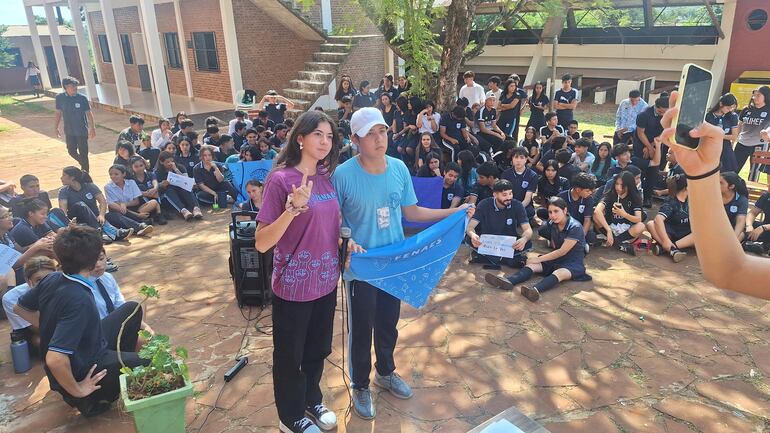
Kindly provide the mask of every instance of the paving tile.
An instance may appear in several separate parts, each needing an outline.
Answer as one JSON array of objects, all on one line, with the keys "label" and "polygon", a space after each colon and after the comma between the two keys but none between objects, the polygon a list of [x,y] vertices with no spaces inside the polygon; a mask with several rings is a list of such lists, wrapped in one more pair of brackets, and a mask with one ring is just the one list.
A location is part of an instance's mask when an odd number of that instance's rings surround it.
[{"label": "paving tile", "polygon": [[658,410],[680,420],[689,421],[702,431],[712,433],[725,433],[748,432],[756,431],[755,426],[749,421],[738,417],[731,412],[722,410],[693,401],[686,400],[679,397],[668,397],[653,406]]},{"label": "paving tile", "polygon": [[606,369],[593,376],[580,381],[577,386],[565,391],[565,395],[572,399],[585,409],[593,409],[627,400],[631,400],[645,395],[646,393],[644,389],[632,379],[633,370],[622,368],[615,369]]},{"label": "paving tile", "polygon": [[725,381],[715,381],[696,384],[696,391],[703,396],[721,404],[758,416],[765,416],[770,414],[770,393],[762,392],[754,386],[741,380],[729,380]]},{"label": "paving tile", "polygon": [[584,419],[579,419],[556,423],[549,423],[543,426],[552,433],[572,433],[579,432],[606,433],[618,433],[619,431],[610,418],[605,413],[596,413]]}]

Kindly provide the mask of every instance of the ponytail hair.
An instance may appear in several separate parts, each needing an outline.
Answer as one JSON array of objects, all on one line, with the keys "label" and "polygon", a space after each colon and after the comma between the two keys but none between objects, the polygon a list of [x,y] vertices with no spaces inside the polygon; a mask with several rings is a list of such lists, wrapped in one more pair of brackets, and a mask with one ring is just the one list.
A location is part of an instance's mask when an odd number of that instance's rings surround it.
[{"label": "ponytail hair", "polygon": [[681,174],[676,174],[667,178],[666,183],[669,192],[669,196],[673,197],[681,191],[687,188],[687,179],[685,175]]},{"label": "ponytail hair", "polygon": [[737,173],[729,171],[721,173],[722,178],[726,181],[729,186],[733,186],[735,192],[747,198],[749,195],[748,189],[745,180],[740,177]]},{"label": "ponytail hair", "polygon": [[63,169],[63,173],[71,177],[81,185],[87,183],[93,183],[91,176],[85,171],[73,166],[68,166]]}]

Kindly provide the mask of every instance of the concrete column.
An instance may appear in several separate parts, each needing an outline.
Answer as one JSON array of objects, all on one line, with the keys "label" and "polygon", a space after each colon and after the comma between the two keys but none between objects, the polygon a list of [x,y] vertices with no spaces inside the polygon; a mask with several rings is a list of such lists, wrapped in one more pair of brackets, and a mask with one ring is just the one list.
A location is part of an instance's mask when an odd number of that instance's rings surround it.
[{"label": "concrete column", "polygon": [[[145,20],[142,13],[141,8],[141,0],[139,8],[138,6],[138,11],[141,35],[144,40],[142,44],[144,58],[146,59],[150,76],[151,91],[156,93],[155,81],[153,76],[154,72],[151,62],[150,52],[149,51],[147,39],[147,28],[145,25]],[[137,66],[141,63],[138,62],[139,55],[136,55],[135,62]],[[134,44],[134,48],[136,51],[136,47]]]},{"label": "concrete column", "polygon": [[321,0],[321,21],[323,30],[327,32],[327,33],[331,33],[333,28],[332,17],[331,4],[331,0]]},{"label": "concrete column", "polygon": [[47,63],[35,21],[34,15],[31,6],[25,6],[25,11],[34,51],[37,65],[40,70],[40,74],[42,79],[43,88],[50,89],[52,86],[47,67]]},{"label": "concrete column", "polygon": [[163,51],[161,46],[158,29],[154,4],[154,0],[140,0],[140,11],[145,31],[145,45],[149,54],[148,61],[153,79],[159,112],[162,117],[170,118],[174,115],[172,108],[168,85],[164,67]]},{"label": "concrete column", "polygon": [[[58,31],[58,23],[51,5],[47,4],[44,7],[50,35],[51,42],[60,79],[61,79],[69,75],[68,69],[66,65],[65,59],[61,42],[61,38]],[[57,87],[61,87],[61,82],[57,83],[52,83]]]},{"label": "concrete column", "polygon": [[227,60],[231,89],[233,103],[236,103],[238,93],[243,90],[243,86],[240,63],[238,46],[238,42],[235,30],[235,24],[232,0],[219,0],[220,8]]},{"label": "concrete column", "polygon": [[173,0],[176,23],[177,25],[177,32],[179,44],[179,48],[185,77],[187,93],[190,100],[194,100],[194,93],[192,83],[190,64],[188,56],[188,51],[186,43],[187,38],[184,30],[182,17],[181,15],[180,0]]},{"label": "concrete column", "polygon": [[710,95],[711,101],[709,105],[715,105],[715,100],[720,97],[725,84],[724,82],[729,55],[731,40],[735,18],[737,0],[725,0],[723,7],[721,26],[722,30],[725,34],[725,38],[718,41],[712,67],[713,80]]},{"label": "concrete column", "polygon": [[80,5],[78,0],[69,0],[68,4],[72,18],[73,25],[76,36],[76,42],[78,49],[80,63],[86,87],[86,92],[89,99],[94,100],[98,99],[93,73],[90,61],[87,40],[84,27],[80,18]]},{"label": "concrete column", "polygon": [[90,33],[90,38],[95,59],[95,70],[98,83],[103,83],[102,72],[99,62],[97,57],[96,59],[96,46],[98,45],[98,41],[95,34],[93,30],[93,26],[91,21],[91,17],[88,5],[84,4],[83,7],[85,12],[86,22],[88,29]]},{"label": "concrete column", "polygon": [[112,0],[100,0],[103,21],[105,28],[105,32],[110,52],[115,81],[120,107],[125,107],[131,105],[130,95],[127,83],[123,61],[122,51],[118,34],[116,28],[112,4]]}]

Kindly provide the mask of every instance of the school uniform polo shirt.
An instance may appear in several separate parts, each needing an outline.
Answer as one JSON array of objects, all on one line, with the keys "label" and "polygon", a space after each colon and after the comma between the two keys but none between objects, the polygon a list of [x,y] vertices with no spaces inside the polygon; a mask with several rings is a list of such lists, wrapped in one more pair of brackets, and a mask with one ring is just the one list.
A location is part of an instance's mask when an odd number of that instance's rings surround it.
[{"label": "school uniform polo shirt", "polygon": [[216,164],[220,171],[220,172],[224,172],[224,167],[222,163],[212,162],[212,166],[211,169],[207,169],[203,166],[203,162],[199,162],[193,169],[193,175],[196,184],[204,184],[208,187],[213,190],[217,190],[221,182],[216,179],[214,172],[213,165]]},{"label": "school uniform polo shirt", "polygon": [[464,195],[464,191],[462,187],[458,181],[455,181],[451,186],[442,188],[442,209],[446,209],[450,207],[452,200],[456,197],[462,198]]},{"label": "school uniform polo shirt", "polygon": [[[91,289],[93,282],[87,281],[78,276],[67,275],[60,272],[55,272],[48,275],[33,288],[19,299],[19,305],[27,310],[40,312],[40,337],[41,359],[45,359],[48,351],[54,351],[66,355],[70,358],[72,372],[76,381],[83,380],[91,367],[101,359],[107,350],[107,343],[103,335],[100,318]],[[52,390],[63,390],[49,369],[45,367]]]},{"label": "school uniform polo shirt", "polygon": [[[513,184],[513,195],[514,199],[523,202],[527,192],[535,193],[539,179],[539,175],[533,170],[526,167],[522,173],[517,173],[514,167],[506,169],[502,174],[500,178],[508,180]],[[531,201],[528,207],[533,207],[532,202]]]},{"label": "school uniform polo shirt", "polygon": [[[566,104],[572,103],[573,101],[577,99],[577,89],[572,88],[568,91],[564,91],[563,89],[559,89],[555,92],[554,99],[555,101]],[[573,120],[574,116],[572,109],[557,109],[556,112],[560,125],[567,125]]]},{"label": "school uniform polo shirt", "polygon": [[200,161],[199,157],[197,153],[192,153],[187,156],[183,156],[178,153],[175,157],[175,162],[185,168],[184,173],[186,173],[189,177],[193,177],[193,170],[196,164],[198,164]]},{"label": "school uniform polo shirt", "polygon": [[560,135],[564,135],[564,129],[559,125],[557,125],[552,131],[547,125],[542,127],[541,126],[539,133],[541,137],[545,140],[548,140],[554,133],[554,131],[559,131]]},{"label": "school uniform polo shirt", "polygon": [[106,198],[108,203],[126,203],[131,201],[138,197],[143,196],[136,182],[132,179],[126,179],[122,188],[120,187],[113,182],[110,182],[105,185]]},{"label": "school uniform polo shirt", "polygon": [[25,248],[33,244],[41,238],[52,232],[50,226],[46,223],[36,226],[32,226],[29,222],[22,218],[13,228],[10,232],[11,237],[22,247]]},{"label": "school uniform polo shirt", "polygon": [[[620,215],[616,215],[612,212],[613,202],[608,201],[607,195],[602,201],[606,207],[604,211],[606,220],[609,224],[627,224],[632,225],[633,223]],[[636,211],[643,212],[641,200],[637,201],[633,200],[630,194],[623,198],[618,198],[618,201],[626,212],[631,215],[635,215]]]},{"label": "school uniform polo shirt", "polygon": [[268,119],[273,122],[273,127],[267,129],[273,130],[275,125],[276,124],[284,122],[284,114],[287,110],[287,105],[283,103],[279,103],[277,104],[269,104],[265,105],[264,109],[268,115]]},{"label": "school uniform polo shirt", "polygon": [[567,202],[569,215],[576,219],[582,223],[587,218],[592,218],[594,210],[594,203],[592,197],[585,198],[579,197],[577,200],[573,199],[569,189],[559,193],[558,196]]},{"label": "school uniform polo shirt", "polygon": [[457,140],[461,142],[465,142],[462,132],[463,129],[466,129],[467,125],[464,119],[457,119],[449,113],[441,118],[440,125],[445,127],[447,129],[445,131],[448,136]]},{"label": "school uniform polo shirt", "polygon": [[469,196],[473,196],[477,197],[477,203],[485,199],[493,196],[493,192],[491,188],[487,186],[479,184],[477,181],[470,189]]},{"label": "school uniform polo shirt", "polygon": [[[662,116],[658,116],[654,105],[649,107],[637,116],[637,120],[636,122],[637,128],[644,128],[644,133],[649,142],[652,143],[655,137],[660,136],[664,129],[661,123]],[[642,157],[644,146],[638,136],[638,134],[634,134],[633,156]]]},{"label": "school uniform polo shirt", "polygon": [[490,197],[483,200],[477,204],[473,219],[479,222],[474,231],[479,235],[487,234],[511,236],[519,237],[518,231],[521,225],[530,223],[523,205],[520,201],[514,199],[507,207],[498,207],[497,203],[494,197]]},{"label": "school uniform polo shirt", "polygon": [[81,202],[85,203],[95,215],[99,215],[99,210],[96,198],[97,197],[102,194],[100,189],[94,183],[83,183],[79,191],[76,191],[72,188],[68,186],[63,186],[60,190],[58,196],[59,200],[63,200],[68,203],[68,207],[72,207],[76,203]]},{"label": "school uniform polo shirt", "polygon": [[156,180],[156,176],[154,172],[145,171],[144,180],[140,182],[138,179],[134,178],[135,181],[140,191],[143,192],[147,191],[153,188],[154,183]]},{"label": "school uniform polo shirt", "polygon": [[494,122],[497,118],[497,112],[496,108],[488,109],[484,106],[478,110],[475,117],[475,120],[480,123],[483,122],[485,126],[488,130],[491,130]]},{"label": "school uniform polo shirt", "polygon": [[671,233],[675,234],[677,238],[682,238],[691,232],[689,216],[689,205],[687,201],[683,202],[679,201],[675,196],[670,196],[661,207],[658,214],[664,217],[666,227]]},{"label": "school uniform polo shirt", "polygon": [[[8,204],[8,208],[11,210],[13,217],[18,218],[24,218],[23,206],[22,205],[24,201],[29,198],[20,195],[12,197]],[[49,195],[46,191],[40,191],[36,198],[40,200],[47,205],[49,211],[52,207]]]},{"label": "school uniform polo shirt", "polygon": [[64,132],[66,136],[75,137],[88,137],[88,125],[87,114],[90,110],[90,105],[88,100],[84,95],[77,93],[73,96],[70,96],[65,93],[59,93],[55,99],[55,107],[62,112]]},{"label": "school uniform polo shirt", "polygon": [[748,211],[748,198],[736,193],[735,194],[734,198],[728,203],[724,205],[725,210],[732,226],[735,226],[737,217],[740,215],[747,215]]},{"label": "school uniform polo shirt", "polygon": [[755,207],[761,210],[764,216],[762,224],[770,224],[770,192],[765,191],[755,203]]},{"label": "school uniform polo shirt", "polygon": [[557,249],[561,248],[565,241],[570,239],[578,242],[563,256],[555,260],[561,264],[574,263],[578,263],[582,264],[585,254],[584,243],[585,245],[585,236],[582,224],[572,217],[568,216],[568,220],[564,228],[560,230],[557,224],[549,220],[547,223],[549,229],[550,235],[549,241],[552,248]]}]

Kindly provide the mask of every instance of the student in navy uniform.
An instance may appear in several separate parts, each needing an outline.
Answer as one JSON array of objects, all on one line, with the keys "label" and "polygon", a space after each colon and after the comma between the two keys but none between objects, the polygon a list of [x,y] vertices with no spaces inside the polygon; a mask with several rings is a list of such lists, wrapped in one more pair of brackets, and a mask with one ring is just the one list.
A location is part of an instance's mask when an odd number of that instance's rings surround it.
[{"label": "student in navy uniform", "polygon": [[180,137],[176,143],[178,150],[175,159],[176,163],[185,168],[184,173],[189,177],[193,177],[193,169],[200,161],[199,155],[187,137]]},{"label": "student in navy uniform", "polygon": [[203,146],[200,153],[201,161],[193,167],[193,176],[198,187],[196,195],[200,203],[210,204],[216,203],[222,208],[226,207],[228,202],[237,198],[238,194],[232,184],[225,179],[223,174],[224,166],[214,160],[214,148],[211,146]]},{"label": "student in navy uniform", "polygon": [[260,102],[257,108],[261,111],[264,110],[267,114],[269,120],[273,122],[273,127],[278,124],[284,122],[285,118],[285,112],[294,108],[294,103],[289,99],[280,95],[274,90],[269,90]]},{"label": "student in navy uniform", "polygon": [[498,106],[500,116],[498,124],[507,137],[511,138],[514,142],[518,142],[518,132],[520,124],[520,116],[522,105],[527,100],[527,94],[525,90],[518,87],[518,75],[514,75],[505,82]]},{"label": "student in navy uniform", "polygon": [[500,171],[494,162],[488,161],[476,168],[477,182],[467,190],[467,194],[466,203],[475,204],[485,199],[493,196],[493,191],[492,189],[500,176]]},{"label": "student in navy uniform", "polygon": [[78,92],[79,81],[72,77],[63,77],[61,84],[65,91],[56,96],[55,105],[56,110],[55,121],[55,136],[61,138],[60,124],[63,118],[65,141],[69,155],[79,163],[82,170],[89,171],[88,146],[88,139],[93,139],[96,135],[95,122],[88,98]]},{"label": "student in navy uniform", "polygon": [[120,394],[119,379],[121,364],[116,353],[118,332],[123,328],[120,351],[123,364],[131,368],[149,364],[149,360],[142,359],[137,355],[138,336],[142,321],[141,307],[133,317],[129,317],[137,307],[137,302],[126,302],[102,320],[97,309],[92,292],[94,270],[102,250],[102,240],[98,231],[90,227],[74,226],[66,229],[58,236],[54,244],[54,251],[60,263],[62,271],[48,274],[36,287],[20,298],[18,305],[30,311],[40,311],[40,324],[41,356],[52,390],[59,392],[66,403],[79,409],[82,415],[91,417],[107,411]]},{"label": "student in navy uniform", "polygon": [[[524,252],[532,249],[531,239],[533,232],[523,205],[513,197],[513,185],[509,181],[502,179],[495,182],[493,189],[493,197],[486,198],[478,203],[477,208],[466,228],[466,234],[472,249],[470,263],[483,263],[485,269],[499,269],[502,263],[512,267],[523,265],[525,261]],[[513,245],[515,252],[513,258],[504,258],[479,254],[477,250],[481,245],[480,236],[486,234],[516,237],[516,241]]]},{"label": "student in navy uniform", "polygon": [[520,293],[531,302],[539,301],[541,293],[551,289],[561,282],[570,280],[581,281],[588,281],[592,278],[587,274],[584,261],[585,253],[585,239],[582,225],[568,213],[567,203],[559,197],[554,197],[549,200],[547,208],[549,217],[547,225],[550,232],[549,237],[549,245],[554,251],[535,257],[527,257],[526,266],[517,273],[504,278],[490,273],[485,274],[485,280],[490,284],[500,289],[511,291],[515,289],[515,285],[526,282],[536,273],[546,275],[543,279],[531,286],[527,285],[520,286]]},{"label": "student in navy uniform", "polygon": [[[130,170],[130,176],[136,183],[142,194],[140,200],[145,203],[152,201],[157,202],[160,206],[160,197],[157,178],[154,172],[147,170],[146,162],[143,158],[135,156],[129,162]],[[160,225],[165,225],[167,222],[162,212],[158,212],[153,218],[155,222]]]},{"label": "student in navy uniform", "polygon": [[22,190],[22,194],[14,196],[8,203],[8,207],[15,218],[23,218],[23,201],[27,199],[36,198],[40,200],[47,205],[49,211],[52,207],[49,195],[46,191],[42,191],[40,187],[40,182],[38,178],[31,174],[26,174],[20,177],[19,184]]},{"label": "student in navy uniform", "polygon": [[490,145],[491,147],[487,149],[480,149],[486,151],[491,155],[498,153],[504,159],[507,152],[505,145],[506,136],[497,124],[497,118],[498,114],[495,108],[496,100],[494,95],[490,94],[486,96],[485,103],[477,112],[475,120],[478,124],[480,138]]},{"label": "student in navy uniform", "polygon": [[757,90],[752,93],[751,104],[740,112],[739,117],[740,120],[738,142],[735,147],[735,154],[737,165],[736,173],[740,173],[743,167],[754,151],[770,142],[770,101],[770,86],[760,86]]},{"label": "student in navy uniform", "polygon": [[362,108],[369,107],[374,107],[376,100],[376,95],[372,92],[370,92],[369,85],[370,85],[369,81],[363,80],[360,84],[358,92],[353,99],[353,110],[356,111]]},{"label": "student in navy uniform", "polygon": [[[558,172],[559,169],[558,162],[554,160],[548,160],[544,165],[544,169],[543,174],[537,184],[537,194],[534,200],[539,206],[545,206],[550,198],[557,195],[561,192],[569,189],[570,183],[566,178],[559,175]],[[537,209],[537,216],[542,219],[547,219],[547,209],[543,207]]]},{"label": "student in navy uniform", "polygon": [[502,173],[501,178],[510,181],[513,186],[513,197],[524,205],[528,218],[532,218],[535,214],[533,203],[533,196],[537,188],[537,184],[539,177],[535,171],[526,166],[528,154],[527,150],[522,147],[516,147],[512,153],[512,166]]},{"label": "student in navy uniform", "polygon": [[461,203],[465,193],[461,185],[457,180],[461,172],[460,166],[454,162],[449,162],[445,169],[443,186],[442,191],[442,209],[454,208],[459,206]]},{"label": "student in navy uniform", "polygon": [[453,108],[450,113],[441,117],[440,124],[440,134],[443,142],[451,146],[455,156],[460,152],[466,150],[471,150],[475,155],[479,151],[472,146],[471,135],[468,131],[467,126],[465,121],[466,117],[466,110],[462,107],[458,105]]},{"label": "student in navy uniform", "polygon": [[631,172],[625,171],[614,180],[614,187],[606,191],[604,197],[595,207],[594,218],[599,230],[603,231],[606,235],[606,246],[610,247],[614,246],[624,253],[635,255],[635,251],[632,242],[644,232],[645,228],[643,221],[642,201],[637,189],[634,176]]},{"label": "student in navy uniform", "polygon": [[[743,245],[745,251],[761,255],[767,254],[770,249],[770,186],[768,186],[768,190],[763,192],[759,199],[756,202],[747,215],[746,230],[746,239]],[[764,215],[762,221],[758,220],[760,213]]]},{"label": "student in navy uniform", "polygon": [[539,81],[534,84],[532,95],[529,99],[528,103],[530,110],[530,118],[527,124],[527,128],[532,127],[538,132],[546,123],[545,120],[545,114],[551,101],[545,91],[545,85]]},{"label": "student in navy uniform", "polygon": [[739,131],[738,126],[740,121],[738,115],[735,111],[737,104],[737,99],[732,93],[727,93],[720,97],[717,103],[705,117],[706,122],[720,127],[725,133],[722,152],[720,159],[721,167],[721,171],[730,171],[737,172],[738,168],[734,150],[732,145],[738,138]]},{"label": "student in navy uniform", "polygon": [[[352,83],[350,76],[346,74],[342,74],[340,78],[339,84],[337,90],[335,94],[335,99],[338,104],[338,109],[342,109],[344,103],[343,98],[348,97],[352,104],[353,97],[356,95],[356,91]],[[342,117],[339,118],[342,120]]]},{"label": "student in navy uniform", "polygon": [[663,252],[667,252],[675,263],[681,262],[687,255],[684,249],[695,246],[695,239],[690,229],[688,196],[687,187],[687,177],[682,174],[668,178],[669,192],[667,201],[663,204],[655,218],[646,224],[649,231],[656,243],[652,250],[654,255],[659,255]]},{"label": "student in navy uniform", "polygon": [[443,165],[442,161],[441,154],[435,152],[431,152],[426,156],[427,164],[422,165],[415,176],[419,177],[443,177]]},{"label": "student in navy uniform", "polygon": [[556,152],[555,157],[559,167],[558,172],[559,176],[566,178],[570,183],[577,174],[581,173],[580,169],[571,163],[573,153],[566,149],[561,149]]},{"label": "student in navy uniform", "polygon": [[745,237],[745,232],[748,209],[748,190],[745,181],[739,175],[734,172],[722,172],[720,181],[722,198],[725,210],[738,240],[743,241]]},{"label": "student in navy uniform", "polygon": [[676,160],[676,156],[670,147],[666,156],[666,157],[669,168],[661,182],[656,185],[653,190],[654,197],[659,198],[665,197],[669,195],[669,190],[667,182],[669,178],[675,175],[680,174],[684,175],[685,174],[683,170]]},{"label": "student in navy uniform", "polygon": [[37,198],[23,200],[22,205],[23,217],[16,224],[10,232],[10,235],[13,239],[22,249],[22,251],[27,249],[41,238],[54,235],[52,228],[47,224],[48,212],[48,208],[46,204]]},{"label": "student in navy uniform", "polygon": [[[264,110],[258,112],[257,117],[253,123],[253,129],[257,130],[258,134],[263,135],[263,131],[272,131],[274,128],[276,123],[270,119],[268,113]],[[260,127],[264,128],[264,130],[260,131]]]},{"label": "student in navy uniform", "polygon": [[527,165],[531,168],[535,167],[540,160],[541,156],[540,151],[540,144],[538,138],[538,131],[532,126],[526,126],[524,138],[520,141],[518,145],[527,149],[529,154]]},{"label": "student in navy uniform", "polygon": [[[596,178],[597,186],[603,186],[609,178],[609,170],[617,164],[617,163],[611,154],[612,150],[611,146],[608,142],[604,142],[598,145],[598,146],[593,164],[592,163],[590,171]],[[630,151],[629,153],[629,159],[630,157]]]},{"label": "student in navy uniform", "polygon": [[134,145],[128,141],[122,140],[117,143],[116,155],[113,161],[113,164],[119,164],[127,167],[129,163],[129,159],[135,155]]},{"label": "student in navy uniform", "polygon": [[[84,224],[97,229],[102,228],[108,221],[106,216],[108,208],[107,201],[99,188],[92,181],[90,175],[76,167],[70,166],[64,168],[61,178],[63,186],[59,191],[58,198],[58,206],[70,220],[76,219],[78,224]],[[133,233],[133,229],[126,229],[118,228],[114,234],[114,240],[125,239]]]},{"label": "student in navy uniform", "polygon": [[562,136],[565,136],[565,131],[563,127],[558,124],[558,118],[557,114],[553,112],[550,112],[545,115],[545,120],[546,124],[539,129],[539,136],[543,147],[547,148],[551,143],[555,139]]},{"label": "student in navy uniform", "polygon": [[565,74],[562,78],[562,88],[556,91],[554,95],[553,108],[558,116],[558,123],[564,130],[568,129],[569,123],[573,120],[574,110],[578,103],[578,94],[576,89],[572,88],[572,76],[569,74]]},{"label": "student in navy uniform", "polygon": [[570,152],[566,142],[566,136],[557,136],[551,141],[549,145],[544,145],[542,149],[543,154],[539,161],[534,168],[537,172],[542,173],[543,167],[546,161],[552,160],[556,160],[556,153],[561,150],[566,150]]},{"label": "student in navy uniform", "polygon": [[650,208],[653,186],[658,182],[659,172],[659,163],[654,163],[658,152],[662,155],[667,153],[668,146],[658,139],[663,131],[661,123],[662,117],[669,108],[669,97],[659,97],[655,102],[654,106],[649,107],[637,116],[637,127],[634,135],[633,154],[633,164],[640,168],[643,174],[644,207]]},{"label": "student in navy uniform", "polygon": [[[592,228],[592,221],[594,210],[594,203],[595,177],[588,173],[580,173],[575,177],[571,183],[571,188],[558,194],[558,196],[567,202],[569,215],[582,224],[586,240],[586,254],[589,250],[588,245],[595,245],[597,241],[596,233]],[[539,230],[539,234],[544,237],[548,235]]]},{"label": "student in navy uniform", "polygon": [[[382,84],[375,93],[378,99],[383,94],[388,92],[391,96],[391,100],[394,101],[399,97],[400,93],[398,88],[393,86],[393,78],[392,74],[385,74],[383,78]],[[387,117],[386,122],[387,124]]]},{"label": "student in navy uniform", "polygon": [[200,209],[198,201],[194,193],[177,186],[170,184],[168,180],[168,173],[172,172],[181,175],[188,175],[184,166],[176,163],[174,156],[168,152],[162,152],[159,157],[158,165],[155,171],[158,184],[158,191],[162,198],[162,202],[171,206],[187,221],[194,219],[202,219],[203,215]]}]

